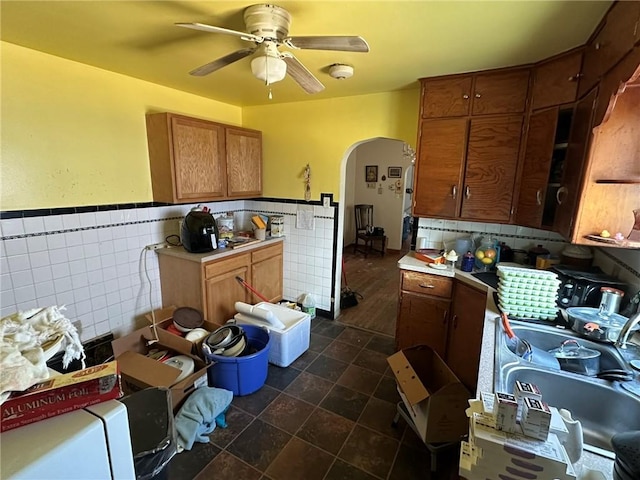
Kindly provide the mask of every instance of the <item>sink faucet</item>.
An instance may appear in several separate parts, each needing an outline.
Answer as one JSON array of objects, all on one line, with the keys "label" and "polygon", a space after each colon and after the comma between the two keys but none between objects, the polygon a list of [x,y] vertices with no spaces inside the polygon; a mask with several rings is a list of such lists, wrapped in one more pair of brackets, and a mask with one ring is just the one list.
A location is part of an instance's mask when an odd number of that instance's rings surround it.
[{"label": "sink faucet", "polygon": [[640,321],[640,309],[635,314],[630,317],[622,328],[618,337],[615,343],[616,346],[623,349],[627,349],[626,344],[630,335],[631,331]]}]

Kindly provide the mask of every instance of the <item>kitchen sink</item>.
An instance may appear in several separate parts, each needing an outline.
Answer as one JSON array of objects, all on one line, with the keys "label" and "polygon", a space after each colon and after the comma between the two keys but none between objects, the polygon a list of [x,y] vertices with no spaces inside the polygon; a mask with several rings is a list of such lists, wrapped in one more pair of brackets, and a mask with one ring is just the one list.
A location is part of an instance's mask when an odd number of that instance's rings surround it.
[{"label": "kitchen sink", "polygon": [[[640,430],[640,395],[635,395],[628,390],[640,391],[640,382],[638,373],[634,374],[634,380],[623,386],[623,382],[606,380],[551,368],[526,361],[513,353],[507,346],[506,335],[499,320],[496,324],[496,339],[494,377],[494,391],[512,392],[516,380],[533,383],[541,389],[544,402],[559,409],[564,408],[572,412],[573,418],[580,420],[583,428],[585,449],[613,458],[611,443],[611,437],[618,432],[633,430]],[[550,350],[557,347],[565,340],[576,338],[583,346],[601,351],[601,370],[614,369],[633,370],[628,366],[629,356],[622,356],[613,344],[593,342],[582,338],[570,330],[564,330],[549,326],[535,325],[517,321],[511,321],[512,330],[519,338],[527,340],[534,346],[544,350]],[[633,388],[627,389],[630,384]]]}]

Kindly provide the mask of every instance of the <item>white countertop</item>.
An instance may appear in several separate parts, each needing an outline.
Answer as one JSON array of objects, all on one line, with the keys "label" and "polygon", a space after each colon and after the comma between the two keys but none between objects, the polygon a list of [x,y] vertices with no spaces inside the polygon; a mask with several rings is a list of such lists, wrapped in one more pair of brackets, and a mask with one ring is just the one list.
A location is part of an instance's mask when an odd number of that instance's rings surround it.
[{"label": "white countertop", "polygon": [[269,237],[265,240],[245,246],[233,249],[229,248],[219,248],[213,251],[204,253],[189,253],[183,246],[163,248],[154,251],[160,255],[166,255],[180,258],[199,263],[204,263],[237,254],[257,249],[272,244],[284,241],[285,237]]},{"label": "white countertop", "polygon": [[[479,370],[477,386],[477,396],[481,392],[494,392],[494,358],[496,321],[499,321],[499,310],[495,304],[493,295],[494,289],[471,275],[470,273],[459,270],[438,270],[430,267],[424,262],[415,258],[412,251],[398,261],[398,267],[402,269],[443,276],[452,277],[487,293],[487,299],[484,322],[481,357],[479,363]],[[584,450],[581,458],[574,466],[578,474],[589,469],[600,470],[608,480],[613,479],[613,460]]]}]

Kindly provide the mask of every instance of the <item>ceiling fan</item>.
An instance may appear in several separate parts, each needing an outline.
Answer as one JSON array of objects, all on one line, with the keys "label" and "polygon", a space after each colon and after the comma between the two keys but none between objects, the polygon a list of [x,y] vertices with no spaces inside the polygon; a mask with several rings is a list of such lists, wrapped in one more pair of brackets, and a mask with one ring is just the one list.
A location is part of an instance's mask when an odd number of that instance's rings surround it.
[{"label": "ceiling fan", "polygon": [[303,49],[360,52],[369,52],[369,46],[363,38],[358,36],[289,36],[289,29],[291,22],[291,15],[284,8],[269,4],[259,4],[248,7],[243,14],[247,32],[243,32],[199,23],[176,23],[177,26],[214,33],[220,33],[236,36],[256,45],[240,49],[199,67],[188,73],[195,76],[204,76],[251,55],[257,52],[260,54],[251,61],[252,74],[269,85],[282,80],[287,74],[309,94],[319,93],[325,87],[291,52],[280,52],[279,47],[284,46],[294,49]]}]

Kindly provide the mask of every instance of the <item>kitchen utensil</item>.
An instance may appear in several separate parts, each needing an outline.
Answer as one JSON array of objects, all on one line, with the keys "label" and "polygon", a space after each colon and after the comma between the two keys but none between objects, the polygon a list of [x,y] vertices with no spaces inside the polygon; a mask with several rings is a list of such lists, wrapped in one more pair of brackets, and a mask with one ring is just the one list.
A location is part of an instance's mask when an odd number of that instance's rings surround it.
[{"label": "kitchen utensil", "polygon": [[517,355],[527,361],[556,370],[560,370],[560,365],[557,359],[551,354],[530,344],[527,340],[521,339],[515,335],[510,325],[508,317],[505,313],[501,313],[501,316],[503,327],[507,336],[507,345],[510,350]]},{"label": "kitchen utensil", "polygon": [[598,374],[600,370],[600,351],[590,349],[581,345],[577,340],[570,339],[564,341],[559,347],[549,351],[558,361],[562,370],[573,372],[589,376],[594,376]]},{"label": "kitchen utensil", "polygon": [[253,293],[261,300],[268,303],[271,303],[266,297],[257,291],[246,282],[245,280],[238,276],[236,276],[236,281]]},{"label": "kitchen utensil", "polygon": [[193,359],[186,355],[178,355],[162,360],[161,361],[165,364],[171,366],[180,370],[181,372],[175,381],[178,382],[190,375],[194,372],[195,366]]},{"label": "kitchen utensil", "polygon": [[633,380],[633,372],[628,370],[618,369],[612,369],[608,370],[604,370],[599,372],[596,376],[599,378],[611,381],[619,381],[624,382]]},{"label": "kitchen utensil", "polygon": [[[572,330],[578,333],[583,337],[599,341],[609,342],[613,343],[617,340],[623,327],[628,319],[620,314],[612,314],[607,317],[599,316],[599,308],[583,307],[571,307],[566,310]],[[640,324],[631,328],[631,333],[640,329]]]},{"label": "kitchen utensil", "polygon": [[621,290],[609,287],[601,287],[600,292],[601,290],[602,296],[600,302],[599,310],[599,314],[602,316],[607,317],[614,313],[618,313],[621,301],[625,293]]},{"label": "kitchen utensil", "polygon": [[180,332],[187,333],[193,330],[193,329],[201,327],[204,321],[203,315],[199,310],[189,307],[180,307],[175,310],[173,314],[173,324]]},{"label": "kitchen utensil", "polygon": [[202,348],[204,352],[211,354],[229,356],[239,356],[246,345],[246,336],[242,327],[235,325],[226,325],[213,332],[203,340]]}]

